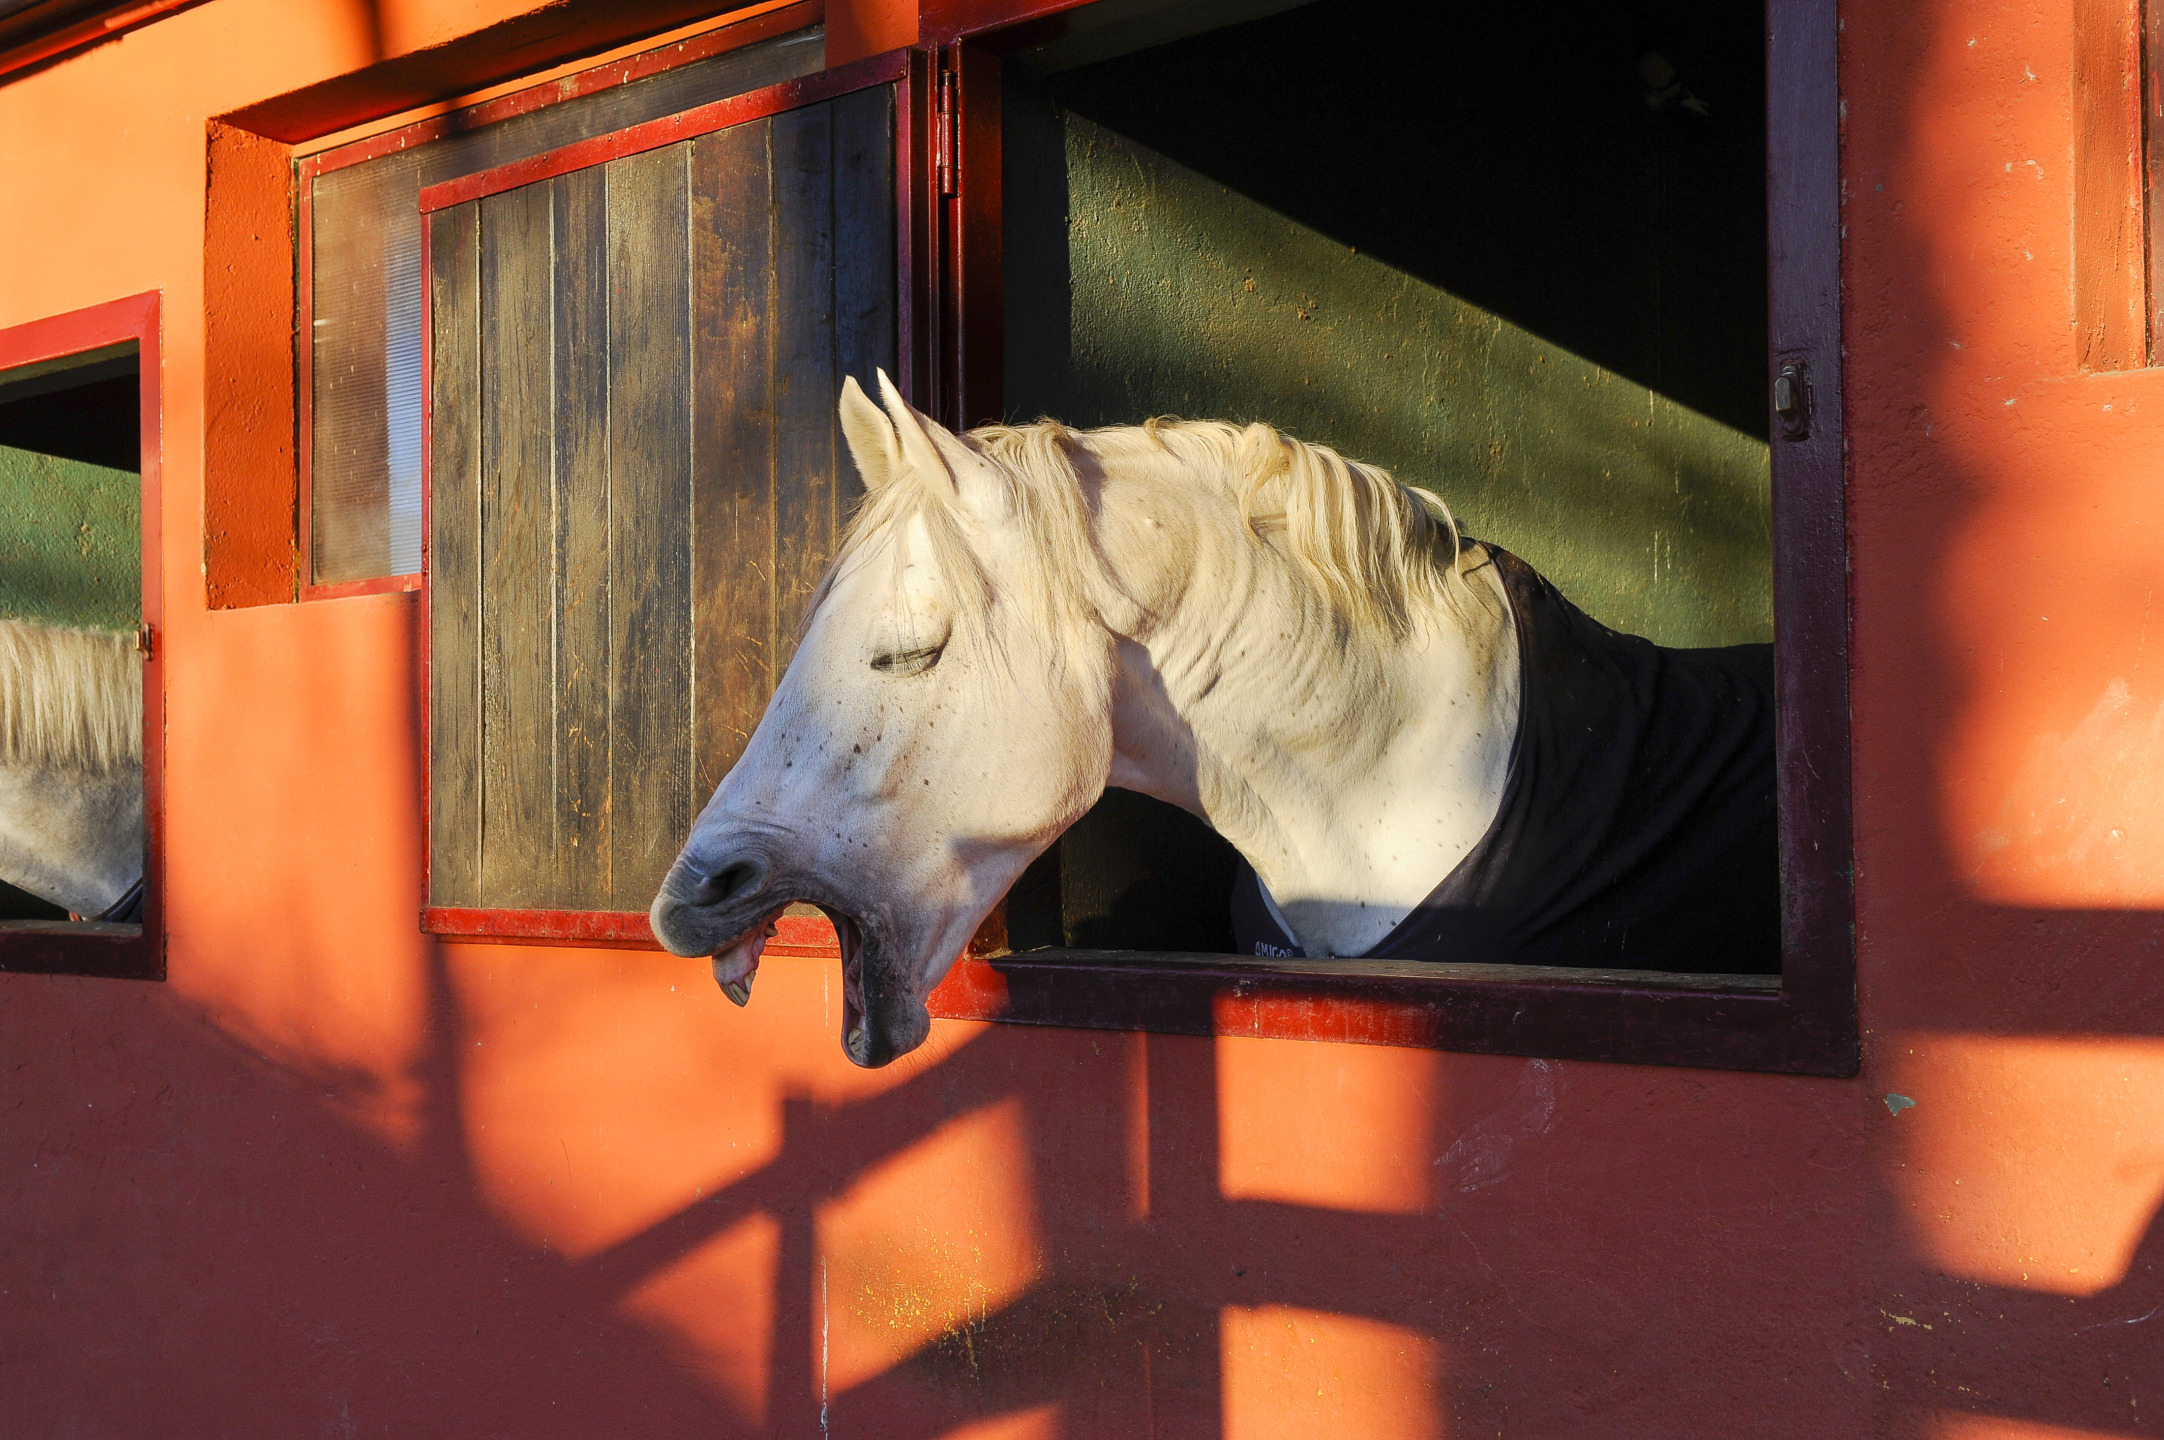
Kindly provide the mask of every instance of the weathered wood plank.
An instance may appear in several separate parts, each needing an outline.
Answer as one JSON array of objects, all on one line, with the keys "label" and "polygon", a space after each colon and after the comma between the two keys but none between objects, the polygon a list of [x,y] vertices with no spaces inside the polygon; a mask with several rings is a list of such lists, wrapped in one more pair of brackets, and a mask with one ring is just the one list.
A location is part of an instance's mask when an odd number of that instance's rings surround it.
[{"label": "weathered wood plank", "polygon": [[689,705],[692,650],[690,490],[691,486],[690,365],[689,143],[608,163],[611,549],[611,705],[614,751],[625,759],[612,770],[612,891],[619,908],[645,909],[686,834],[695,808]]},{"label": "weathered wood plank", "polygon": [[[880,86],[831,101],[834,117],[834,332],[839,375],[854,376],[874,395],[873,369],[896,370],[896,234],[893,187],[893,90]],[[835,426],[836,494],[843,518],[863,486],[839,437],[837,412],[830,406],[829,419]]]},{"label": "weathered wood plank", "polygon": [[830,105],[817,105],[776,116],[773,121],[776,222],[774,347],[776,380],[776,528],[780,541],[776,556],[774,670],[777,680],[794,652],[799,621],[831,555],[836,531],[837,405],[839,382],[835,345],[833,113]]},{"label": "weathered wood plank", "polygon": [[487,198],[482,202],[481,321],[485,362],[482,373],[481,543],[482,891],[490,906],[527,907],[544,905],[553,877],[553,657],[550,595],[552,468],[554,452],[550,269],[551,191],[536,184]]},{"label": "weathered wood plank", "polygon": [[556,393],[554,528],[554,666],[555,880],[552,907],[573,909],[604,907],[611,897],[610,806],[611,797],[608,297],[606,177],[598,166],[554,180],[554,370]]},{"label": "weathered wood plank", "polygon": [[432,349],[430,486],[430,838],[429,901],[438,907],[480,904],[480,825],[479,509],[481,337],[479,331],[479,207],[469,203],[430,217]]},{"label": "weathered wood plank", "polygon": [[704,137],[696,143],[692,170],[693,200],[695,479],[693,496],[696,792],[703,802],[740,755],[772,691],[775,551],[774,469],[775,423],[772,341],[774,212],[771,189],[770,122],[763,119]]}]

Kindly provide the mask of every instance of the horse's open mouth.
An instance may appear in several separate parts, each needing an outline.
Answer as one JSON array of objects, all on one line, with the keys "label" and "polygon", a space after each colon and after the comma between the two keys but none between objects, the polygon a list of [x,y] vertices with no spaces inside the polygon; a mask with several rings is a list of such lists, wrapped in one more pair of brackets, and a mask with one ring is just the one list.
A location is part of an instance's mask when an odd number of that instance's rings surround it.
[{"label": "horse's open mouth", "polygon": [[864,947],[862,930],[854,918],[841,911],[821,907],[833,924],[839,941],[844,989],[843,1043],[846,1053],[853,1063],[862,1066],[870,1065],[870,1043],[865,1021],[866,1009],[864,989]]}]

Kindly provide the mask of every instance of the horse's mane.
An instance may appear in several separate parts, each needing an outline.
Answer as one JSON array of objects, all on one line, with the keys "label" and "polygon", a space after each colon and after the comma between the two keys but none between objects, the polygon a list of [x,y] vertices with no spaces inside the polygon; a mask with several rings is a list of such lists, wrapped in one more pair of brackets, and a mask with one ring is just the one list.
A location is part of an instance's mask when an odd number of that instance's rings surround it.
[{"label": "horse's mane", "polygon": [[[994,465],[1009,487],[1008,499],[1044,564],[1040,597],[1061,612],[1041,617],[1052,624],[1071,618],[1074,602],[1090,603],[1101,569],[1092,548],[1075,455],[1085,450],[1103,464],[1158,471],[1166,479],[1216,485],[1236,501],[1250,539],[1282,551],[1342,627],[1403,638],[1413,627],[1416,602],[1427,598],[1456,608],[1466,585],[1458,566],[1460,533],[1440,498],[1399,484],[1383,469],[1347,460],[1332,449],[1286,436],[1268,425],[1163,419],[1078,432],[1050,419],[1023,426],[982,426],[961,438]],[[947,514],[914,475],[905,475],[869,497],[853,523],[843,555],[860,539],[911,513],[923,516],[942,569],[952,577],[959,623],[983,631],[993,590]]]},{"label": "horse's mane", "polygon": [[0,620],[0,763],[107,772],[123,764],[140,764],[142,756],[142,666],[132,637],[67,629],[14,620]]}]

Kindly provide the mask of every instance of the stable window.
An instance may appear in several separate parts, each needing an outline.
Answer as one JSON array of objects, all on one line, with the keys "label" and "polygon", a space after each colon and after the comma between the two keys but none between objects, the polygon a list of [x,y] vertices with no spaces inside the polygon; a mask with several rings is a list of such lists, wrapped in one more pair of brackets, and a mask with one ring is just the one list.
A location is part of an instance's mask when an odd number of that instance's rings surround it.
[{"label": "stable window", "polygon": [[1818,0],[1771,0],[1764,16],[1695,0],[1540,11],[1439,9],[1388,0],[1320,0],[1311,4],[1088,6],[961,45],[959,143],[996,156],[990,177],[961,157],[954,244],[981,292],[956,292],[964,331],[1004,305],[1004,359],[962,366],[981,423],[1000,389],[1008,417],[1127,424],[1152,414],[1267,421],[1436,490],[1472,534],[1525,557],[1600,621],[1675,646],[1776,641],[1778,737],[1780,945],[1705,955],[1689,974],[1231,957],[1227,899],[1238,858],[1203,825],[1173,808],[1115,790],[1023,879],[1005,908],[1011,956],[962,963],[934,1013],[1050,1023],[1339,1038],[1592,1058],[1852,1074],[1856,1053],[1849,857],[1833,6]]},{"label": "stable window", "polygon": [[158,655],[159,303],[154,293],[0,331],[0,629],[0,966],[1,970],[155,979],[163,976],[160,877],[162,662]]},{"label": "stable window", "polygon": [[313,155],[297,162],[301,297],[297,352],[301,434],[301,542],[303,595],[320,598],[415,586],[422,568],[423,246],[416,198],[425,188],[815,72],[823,65],[823,31],[815,26],[763,39],[757,25],[732,27],[671,48],[666,68],[636,60]]},{"label": "stable window", "polygon": [[429,875],[424,928],[437,934],[652,943],[644,914],[697,810],[742,749],[790,655],[799,617],[831,554],[857,483],[838,436],[841,380],[899,363],[896,152],[907,64],[898,56],[768,88],[421,191],[426,240]]}]

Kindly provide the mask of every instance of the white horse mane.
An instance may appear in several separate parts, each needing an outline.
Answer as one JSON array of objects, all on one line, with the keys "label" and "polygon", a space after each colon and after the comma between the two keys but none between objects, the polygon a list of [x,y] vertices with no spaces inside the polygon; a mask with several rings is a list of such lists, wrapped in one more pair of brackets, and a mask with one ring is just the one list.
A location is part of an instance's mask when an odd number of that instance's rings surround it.
[{"label": "white horse mane", "polygon": [[0,620],[0,764],[65,768],[102,773],[142,760],[142,666],[132,637],[74,630],[15,620]]},{"label": "white horse mane", "polygon": [[[1077,431],[1049,418],[1028,425],[981,427],[960,438],[1004,480],[1009,505],[1043,564],[1034,585],[1018,587],[1019,576],[998,577],[1010,596],[1024,599],[1047,630],[1063,631],[1105,608],[1106,576],[1092,543],[1076,457],[1084,453],[1103,468],[1176,482],[1209,484],[1237,501],[1250,540],[1281,551],[1344,630],[1401,640],[1412,630],[1418,601],[1438,600],[1455,611],[1467,584],[1459,568],[1460,534],[1439,497],[1401,485],[1383,469],[1347,460],[1333,450],[1288,436],[1267,425],[1158,418],[1139,425]],[[909,471],[869,494],[852,522],[833,573],[870,539],[913,516],[922,518],[941,569],[949,577],[957,626],[987,634],[995,586],[964,540],[942,489]],[[825,584],[806,612],[816,611]]]}]

